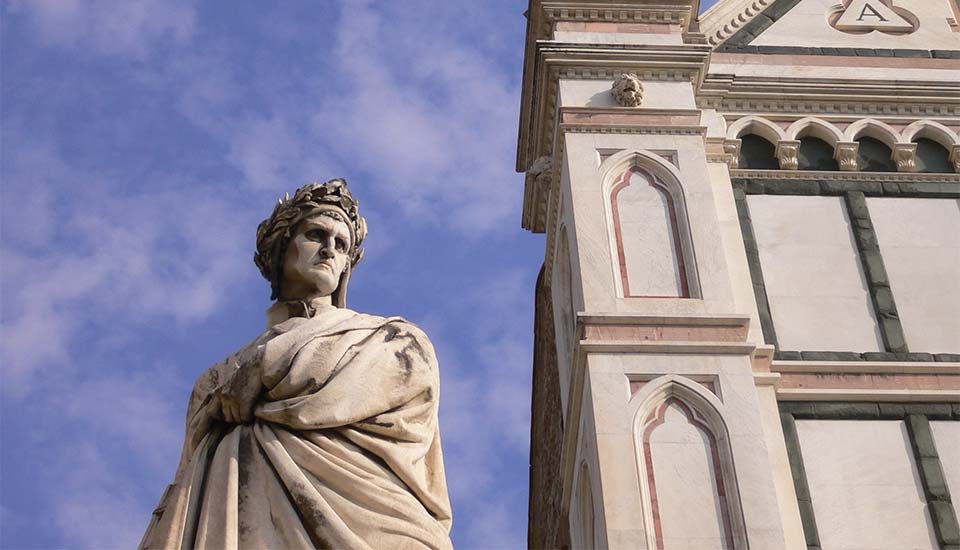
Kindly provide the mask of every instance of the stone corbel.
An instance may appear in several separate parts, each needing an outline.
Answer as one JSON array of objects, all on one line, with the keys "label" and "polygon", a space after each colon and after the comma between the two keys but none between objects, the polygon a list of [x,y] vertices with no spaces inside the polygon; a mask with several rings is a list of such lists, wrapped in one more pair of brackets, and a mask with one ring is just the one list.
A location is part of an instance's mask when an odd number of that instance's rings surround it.
[{"label": "stone corbel", "polygon": [[729,169],[735,169],[739,168],[739,158],[742,141],[739,139],[726,139],[723,143],[723,150]]},{"label": "stone corbel", "polygon": [[955,172],[960,174],[960,144],[956,145],[953,145],[950,155],[949,159],[953,166]]},{"label": "stone corbel", "polygon": [[776,154],[781,170],[798,170],[798,156],[800,140],[782,140],[777,143]]},{"label": "stone corbel", "polygon": [[893,158],[896,164],[898,172],[914,172],[917,170],[916,159],[917,143],[898,143],[894,145]]},{"label": "stone corbel", "polygon": [[859,142],[840,142],[836,144],[834,156],[838,163],[840,171],[859,171],[858,156]]},{"label": "stone corbel", "polygon": [[552,184],[553,166],[552,159],[546,155],[537,159],[527,170],[525,180],[525,209],[523,219],[523,226],[536,233],[543,233],[546,229],[546,215],[547,205]]}]

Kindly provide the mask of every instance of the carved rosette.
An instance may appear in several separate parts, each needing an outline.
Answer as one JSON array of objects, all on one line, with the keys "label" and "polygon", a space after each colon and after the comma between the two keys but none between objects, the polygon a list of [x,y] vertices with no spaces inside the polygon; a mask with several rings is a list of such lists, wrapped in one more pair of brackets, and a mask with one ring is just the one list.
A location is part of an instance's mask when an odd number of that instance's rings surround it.
[{"label": "carved rosette", "polygon": [[917,170],[916,159],[917,143],[898,143],[894,145],[892,157],[896,164],[898,172],[914,172]]},{"label": "carved rosette", "polygon": [[784,170],[797,170],[799,164],[798,157],[800,141],[796,140],[782,140],[777,143],[776,153],[780,168]]},{"label": "carved rosette", "polygon": [[643,95],[643,86],[636,74],[630,73],[621,73],[614,81],[612,85],[611,92],[619,105],[625,107],[638,107],[642,103]]},{"label": "carved rosette", "polygon": [[835,157],[841,171],[859,171],[858,156],[859,142],[841,142],[836,144]]}]

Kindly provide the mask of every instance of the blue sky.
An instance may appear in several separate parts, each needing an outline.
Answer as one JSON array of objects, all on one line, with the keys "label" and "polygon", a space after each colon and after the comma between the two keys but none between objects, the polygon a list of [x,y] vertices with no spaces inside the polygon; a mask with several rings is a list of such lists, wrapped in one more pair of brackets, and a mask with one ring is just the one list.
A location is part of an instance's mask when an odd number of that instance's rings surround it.
[{"label": "blue sky", "polygon": [[543,237],[520,230],[523,179],[514,170],[526,2],[519,1],[449,2],[284,2],[268,9],[264,3],[162,0],[12,0],[4,2],[2,28],[2,176],[0,221],[2,262],[2,428],[1,547],[6,548],[130,548],[136,545],[179,457],[187,398],[196,375],[255,337],[263,329],[270,290],[252,263],[255,228],[279,196],[309,181],[347,177],[370,226],[366,257],[350,283],[349,306],[360,311],[405,317],[421,325],[435,342],[442,366],[441,421],[457,548],[519,548],[525,546],[533,296],[535,280],[543,255]]}]

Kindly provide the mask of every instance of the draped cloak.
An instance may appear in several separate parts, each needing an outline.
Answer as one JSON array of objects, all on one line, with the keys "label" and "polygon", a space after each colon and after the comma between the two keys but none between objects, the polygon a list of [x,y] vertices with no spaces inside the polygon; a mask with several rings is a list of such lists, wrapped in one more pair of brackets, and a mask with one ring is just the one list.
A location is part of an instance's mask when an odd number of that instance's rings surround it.
[{"label": "draped cloak", "polygon": [[[217,548],[450,549],[451,512],[445,479],[438,425],[439,374],[435,353],[427,335],[405,320],[360,314],[347,309],[327,308],[312,318],[292,318],[274,326],[241,351],[205,371],[196,382],[189,404],[184,449],[173,484],[168,487],[140,546],[145,549]],[[252,424],[236,425],[210,419],[209,411],[216,406],[215,391],[227,383],[240,364],[259,358],[266,389],[254,411]]]}]

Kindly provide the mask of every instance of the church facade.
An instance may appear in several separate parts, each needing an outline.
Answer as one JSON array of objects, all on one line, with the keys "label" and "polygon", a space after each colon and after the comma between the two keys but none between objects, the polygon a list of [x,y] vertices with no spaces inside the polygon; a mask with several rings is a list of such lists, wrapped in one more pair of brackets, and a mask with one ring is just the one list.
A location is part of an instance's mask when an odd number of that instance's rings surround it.
[{"label": "church facade", "polygon": [[957,0],[720,0],[701,15],[697,0],[530,0],[516,169],[526,174],[522,226],[545,237],[544,265],[537,283],[532,409],[529,548],[734,549],[960,549],[960,112],[960,7]]}]

